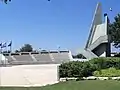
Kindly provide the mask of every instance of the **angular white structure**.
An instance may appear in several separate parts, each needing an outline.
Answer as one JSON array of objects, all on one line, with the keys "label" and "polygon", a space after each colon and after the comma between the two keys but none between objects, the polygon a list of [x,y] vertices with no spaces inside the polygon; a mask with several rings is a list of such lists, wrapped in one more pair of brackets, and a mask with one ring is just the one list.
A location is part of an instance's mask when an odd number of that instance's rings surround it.
[{"label": "angular white structure", "polygon": [[103,23],[102,18],[102,8],[100,2],[99,4],[98,2],[97,7],[95,11],[95,14],[93,19],[92,24],[90,28],[90,32],[87,43],[84,49],[81,53],[82,54],[88,59],[99,57],[109,57],[110,55],[110,50],[111,52],[110,47],[110,39],[108,33],[108,26],[109,20],[107,14],[104,14],[104,19],[105,19]]}]

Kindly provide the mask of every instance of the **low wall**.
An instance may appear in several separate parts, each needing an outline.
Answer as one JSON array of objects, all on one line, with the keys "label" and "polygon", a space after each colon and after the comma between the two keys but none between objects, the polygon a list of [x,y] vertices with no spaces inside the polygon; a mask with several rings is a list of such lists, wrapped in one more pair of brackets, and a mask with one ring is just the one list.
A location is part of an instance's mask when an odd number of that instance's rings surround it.
[{"label": "low wall", "polygon": [[82,62],[89,61],[89,59],[72,59],[72,61],[81,61]]},{"label": "low wall", "polygon": [[0,67],[0,85],[3,86],[42,86],[48,84],[52,84],[57,83],[59,78],[58,75],[58,66],[60,65],[54,64],[48,64],[46,65],[23,65],[8,67]]}]

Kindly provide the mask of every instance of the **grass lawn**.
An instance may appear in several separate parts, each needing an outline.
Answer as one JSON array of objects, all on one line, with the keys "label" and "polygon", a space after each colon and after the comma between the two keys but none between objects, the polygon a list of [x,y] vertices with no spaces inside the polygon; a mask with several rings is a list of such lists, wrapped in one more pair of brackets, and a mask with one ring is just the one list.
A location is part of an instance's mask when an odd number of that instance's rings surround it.
[{"label": "grass lawn", "polygon": [[29,88],[14,88],[10,87],[12,88],[5,87],[1,87],[0,90],[120,90],[120,81],[114,81],[110,80],[106,81],[108,80],[105,81],[93,80],[94,81],[90,80],[88,81],[70,81],[57,84],[49,86],[42,87],[38,87],[32,88],[33,87]]}]

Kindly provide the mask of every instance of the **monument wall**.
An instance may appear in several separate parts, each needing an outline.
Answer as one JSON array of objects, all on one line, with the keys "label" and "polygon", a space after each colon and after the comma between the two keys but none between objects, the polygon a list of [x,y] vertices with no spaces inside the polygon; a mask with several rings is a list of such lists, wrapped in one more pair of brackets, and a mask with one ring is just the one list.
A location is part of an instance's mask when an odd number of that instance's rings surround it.
[{"label": "monument wall", "polygon": [[0,67],[0,86],[42,86],[44,85],[57,83],[59,78],[58,75],[58,66],[60,65],[54,64],[49,64],[47,65],[23,65],[8,67]]}]

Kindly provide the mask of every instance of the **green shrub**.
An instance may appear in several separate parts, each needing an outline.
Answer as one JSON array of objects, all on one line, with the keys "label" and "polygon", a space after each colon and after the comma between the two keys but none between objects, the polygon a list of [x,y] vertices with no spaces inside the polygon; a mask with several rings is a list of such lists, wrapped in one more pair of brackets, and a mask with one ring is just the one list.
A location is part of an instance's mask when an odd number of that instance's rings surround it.
[{"label": "green shrub", "polygon": [[111,68],[107,69],[104,69],[99,71],[95,71],[93,74],[94,76],[101,77],[115,77],[120,76],[120,70],[118,70],[115,68]]},{"label": "green shrub", "polygon": [[75,61],[71,61],[73,62],[65,63],[64,63],[59,66],[59,70],[60,74],[59,73],[60,77],[81,77],[85,76],[86,77],[90,75],[92,75],[92,70],[91,66],[89,62],[85,62]]},{"label": "green shrub", "polygon": [[112,67],[117,68],[115,69],[120,69],[120,58],[110,57],[108,58],[95,58],[89,61],[91,63],[92,67],[93,68],[95,69],[93,70],[97,70],[106,69]]},{"label": "green shrub", "polygon": [[[118,77],[119,73],[117,70],[117,72],[113,72],[116,70],[113,69],[120,69],[120,58],[110,57],[108,58],[96,58],[89,60],[91,61],[82,62],[78,61],[74,61],[66,63],[61,64],[59,68],[59,73],[60,77],[85,77],[93,75],[93,71],[94,73],[94,75],[103,76],[115,76],[117,75]],[[111,68],[107,71],[109,71],[109,73],[103,70],[109,69],[107,68]],[[117,73],[115,74],[110,74],[110,72],[112,72]],[[103,71],[101,75],[101,70]]]}]

